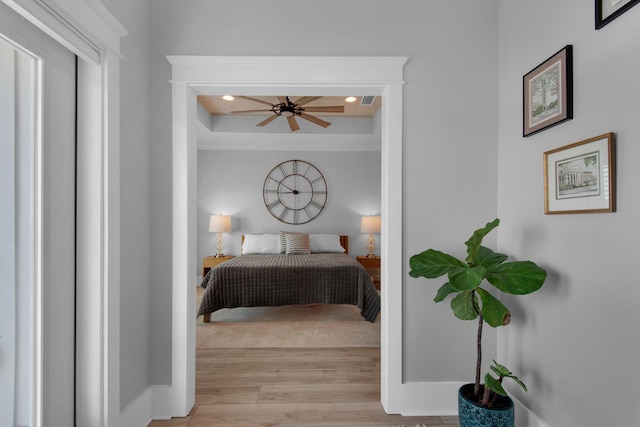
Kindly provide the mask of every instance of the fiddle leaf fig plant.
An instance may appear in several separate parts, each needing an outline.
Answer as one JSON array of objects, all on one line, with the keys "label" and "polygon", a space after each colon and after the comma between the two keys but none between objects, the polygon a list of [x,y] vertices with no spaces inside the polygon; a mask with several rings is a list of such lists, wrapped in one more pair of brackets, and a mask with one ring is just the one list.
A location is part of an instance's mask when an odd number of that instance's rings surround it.
[{"label": "fiddle leaf fig plant", "polygon": [[[487,283],[502,292],[515,295],[522,295],[534,292],[542,286],[547,276],[546,271],[530,261],[521,261],[507,262],[507,255],[496,252],[482,245],[483,238],[500,224],[500,220],[496,219],[479,229],[475,230],[473,234],[465,243],[467,250],[467,256],[464,261],[438,250],[430,249],[410,257],[410,276],[416,278],[422,277],[430,279],[446,276],[448,280],[438,289],[434,302],[441,302],[451,296],[451,307],[455,316],[462,320],[474,320],[478,318],[476,372],[474,395],[479,403],[481,384],[480,375],[482,356],[482,327],[485,322],[493,327],[508,325],[512,316],[508,308],[483,286]],[[498,376],[498,381],[493,378],[485,388],[499,394],[504,391],[501,384],[504,377],[511,378],[523,386],[522,382],[503,366],[495,363],[492,369]]]},{"label": "fiddle leaf fig plant", "polygon": [[493,365],[489,368],[499,377],[496,379],[489,373],[485,374],[485,384],[483,396],[481,404],[488,406],[491,391],[496,394],[494,395],[507,396],[507,392],[502,385],[503,378],[509,378],[515,381],[526,393],[527,389],[525,384],[507,368],[493,360]]}]

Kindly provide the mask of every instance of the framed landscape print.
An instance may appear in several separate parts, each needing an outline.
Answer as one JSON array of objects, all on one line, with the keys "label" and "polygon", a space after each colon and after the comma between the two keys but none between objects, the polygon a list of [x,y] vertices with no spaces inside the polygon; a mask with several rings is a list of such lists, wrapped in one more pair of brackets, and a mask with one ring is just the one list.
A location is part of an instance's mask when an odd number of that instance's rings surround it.
[{"label": "framed landscape print", "polygon": [[640,0],[595,0],[595,28],[600,29],[615,19],[640,2]]},{"label": "framed landscape print", "polygon": [[615,142],[613,133],[608,133],[552,150],[544,153],[544,208],[545,214],[557,214],[611,212],[615,212]]},{"label": "framed landscape print", "polygon": [[573,118],[573,82],[572,45],[568,45],[528,73],[523,78],[523,137],[528,136]]}]

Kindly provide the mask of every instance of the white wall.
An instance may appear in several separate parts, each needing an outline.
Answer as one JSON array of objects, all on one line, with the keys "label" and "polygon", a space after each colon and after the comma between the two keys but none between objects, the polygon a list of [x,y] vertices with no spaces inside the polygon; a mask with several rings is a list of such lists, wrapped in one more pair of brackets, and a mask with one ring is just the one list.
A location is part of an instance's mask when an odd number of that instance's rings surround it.
[{"label": "white wall", "polygon": [[151,284],[151,200],[151,169],[150,117],[154,110],[149,108],[149,25],[150,13],[148,0],[129,2],[105,0],[105,4],[128,30],[127,36],[122,39],[121,50],[124,59],[121,63],[121,189],[121,252],[120,335],[121,339],[120,354],[120,406],[122,410],[151,384],[151,365],[153,358],[150,351],[153,296]]},{"label": "white wall", "polygon": [[[232,233],[223,233],[224,243],[224,254],[240,255],[241,234],[260,233],[276,233],[283,229],[311,233],[332,233],[349,235],[349,251],[352,256],[367,254],[368,234],[360,234],[360,220],[363,215],[380,214],[380,185],[381,181],[380,164],[380,151],[341,152],[239,151],[198,150],[198,252],[195,276],[201,276],[201,261],[204,256],[215,254],[216,239],[217,233],[208,232],[209,216],[213,214],[232,215]],[[292,159],[300,159],[311,163],[323,173],[328,187],[328,201],[320,215],[308,223],[296,226],[280,222],[269,213],[263,202],[262,189],[266,175],[279,163]],[[379,235],[376,235],[377,243],[375,252],[379,254]]]},{"label": "white wall", "polygon": [[[408,257],[433,245],[452,252],[464,252],[463,242],[471,231],[495,217],[497,202],[497,69],[498,17],[497,0],[460,0],[444,2],[404,1],[400,7],[395,2],[362,0],[343,1],[327,0],[320,9],[314,4],[283,0],[246,2],[191,0],[184,1],[156,0],[151,5],[151,105],[155,112],[151,120],[152,152],[152,305],[152,351],[154,355],[152,377],[154,383],[167,384],[171,381],[170,341],[171,273],[167,260],[171,255],[171,115],[170,66],[164,56],[171,54],[225,55],[407,55],[410,59],[405,67],[404,114],[404,270],[408,271]],[[393,285],[403,287],[405,292],[404,372],[407,381],[473,380],[475,325],[454,320],[447,305],[435,305],[432,300],[438,285],[410,279]],[[307,20],[298,37],[293,37],[285,43],[273,43],[274,22],[297,24],[302,18]],[[487,349],[495,347],[488,332]]]},{"label": "white wall", "polygon": [[[523,259],[534,259],[549,271],[548,281],[540,292],[512,301],[512,324],[499,335],[499,357],[523,378],[529,387],[527,394],[516,391],[515,395],[549,426],[614,427],[639,426],[640,408],[636,385],[640,380],[640,339],[636,303],[640,297],[640,291],[634,270],[638,251],[640,199],[637,195],[637,172],[631,164],[640,157],[639,84],[640,58],[640,7],[636,6],[601,30],[594,30],[594,2],[544,0],[536,2],[510,0],[500,2],[500,55],[499,214],[503,219],[499,236],[499,249]],[[617,139],[617,213],[600,214],[544,215],[542,164],[545,151],[606,133],[615,131]],[[522,76],[568,43],[574,48],[574,119],[527,138],[522,138]],[[519,426],[535,425],[521,419]]]}]

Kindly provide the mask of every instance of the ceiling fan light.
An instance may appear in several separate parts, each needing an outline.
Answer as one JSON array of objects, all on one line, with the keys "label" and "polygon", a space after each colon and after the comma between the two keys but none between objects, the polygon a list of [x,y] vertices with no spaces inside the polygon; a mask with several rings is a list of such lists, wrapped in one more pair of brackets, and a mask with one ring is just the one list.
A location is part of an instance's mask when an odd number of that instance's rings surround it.
[{"label": "ceiling fan light", "polygon": [[349,103],[355,102],[357,98],[353,96],[350,96],[345,98],[345,101]]},{"label": "ceiling fan light", "polygon": [[234,99],[234,97],[230,95],[223,95],[222,98],[227,101],[233,101]]}]

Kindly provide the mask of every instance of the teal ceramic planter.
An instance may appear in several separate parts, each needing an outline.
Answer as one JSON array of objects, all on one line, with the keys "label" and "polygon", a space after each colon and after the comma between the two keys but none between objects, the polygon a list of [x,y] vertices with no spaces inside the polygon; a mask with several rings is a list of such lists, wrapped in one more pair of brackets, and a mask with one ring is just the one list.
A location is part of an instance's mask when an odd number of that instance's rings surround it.
[{"label": "teal ceramic planter", "polygon": [[485,408],[475,403],[465,396],[473,396],[474,384],[466,384],[459,389],[458,398],[459,421],[461,427],[514,427],[514,409],[512,400],[508,397],[504,397],[498,396],[499,400],[497,408]]}]

